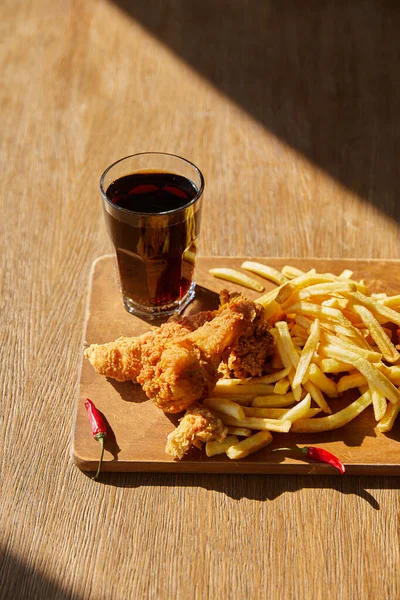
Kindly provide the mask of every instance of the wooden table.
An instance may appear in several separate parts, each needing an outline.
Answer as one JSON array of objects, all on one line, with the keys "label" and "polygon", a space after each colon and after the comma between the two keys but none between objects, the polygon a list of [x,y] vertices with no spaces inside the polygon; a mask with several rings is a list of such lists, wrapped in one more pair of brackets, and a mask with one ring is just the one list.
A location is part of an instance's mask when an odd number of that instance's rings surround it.
[{"label": "wooden table", "polygon": [[400,258],[400,221],[398,147],[400,128],[400,86],[398,72],[400,11],[396,3],[275,2],[200,0],[114,0],[3,2],[1,6],[1,100],[2,213],[1,308],[2,392],[1,427],[1,594],[3,598],[145,599],[228,598],[242,599],[399,598],[398,477],[341,477],[153,474],[107,474],[99,485],[72,464],[70,453],[75,395],[82,348],[82,331],[88,276],[93,259],[110,251],[100,210],[98,178],[108,163],[129,153],[149,150],[168,151],[188,157],[201,167],[206,179],[201,255]]}]

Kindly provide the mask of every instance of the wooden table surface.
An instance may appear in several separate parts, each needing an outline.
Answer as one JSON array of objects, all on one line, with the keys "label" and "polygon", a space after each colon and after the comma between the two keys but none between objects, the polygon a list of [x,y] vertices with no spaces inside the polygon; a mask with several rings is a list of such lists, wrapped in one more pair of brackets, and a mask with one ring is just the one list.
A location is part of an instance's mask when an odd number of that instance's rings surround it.
[{"label": "wooden table surface", "polygon": [[201,0],[33,0],[26,2],[3,0],[1,7],[1,222],[1,431],[0,589],[2,598],[101,599],[246,599],[399,598],[399,478],[391,477],[254,476],[158,474],[107,474],[97,484],[72,464],[70,454],[74,404],[82,347],[82,332],[89,271],[94,258],[110,251],[100,209],[98,182],[102,170],[115,159],[134,152],[152,150],[173,152],[195,161],[206,177],[201,245],[201,255],[386,258],[400,259],[399,147],[400,79],[398,75],[400,8],[395,2],[277,2]]}]

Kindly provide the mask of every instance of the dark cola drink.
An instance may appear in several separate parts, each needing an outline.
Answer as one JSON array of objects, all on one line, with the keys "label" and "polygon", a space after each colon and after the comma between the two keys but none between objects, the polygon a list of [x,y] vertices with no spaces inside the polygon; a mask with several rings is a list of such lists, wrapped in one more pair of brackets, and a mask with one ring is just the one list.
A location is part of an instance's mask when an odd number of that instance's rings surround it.
[{"label": "dark cola drink", "polygon": [[126,307],[132,312],[142,311],[151,313],[159,308],[167,313],[169,308],[176,306],[194,290],[194,271],[197,242],[200,226],[200,203],[196,201],[200,191],[190,179],[174,173],[151,171],[144,171],[122,176],[111,182],[106,189],[105,194],[108,202],[104,204],[107,228],[115,249],[122,293]]}]

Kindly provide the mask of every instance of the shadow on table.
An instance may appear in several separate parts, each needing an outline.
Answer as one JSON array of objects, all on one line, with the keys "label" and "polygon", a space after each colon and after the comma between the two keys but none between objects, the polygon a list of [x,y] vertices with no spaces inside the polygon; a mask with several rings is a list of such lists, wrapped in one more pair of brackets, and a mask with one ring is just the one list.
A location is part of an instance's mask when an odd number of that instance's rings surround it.
[{"label": "shadow on table", "polygon": [[36,569],[8,551],[0,547],[0,594],[1,598],[13,600],[40,599],[75,600],[82,600],[83,597],[66,589],[59,583],[42,574]]},{"label": "shadow on table", "polygon": [[355,193],[394,219],[400,221],[400,206],[398,202],[397,141],[400,131],[400,79],[398,72],[400,49],[400,5],[389,1],[356,3],[330,2],[261,2],[245,0],[135,0],[112,0],[113,2],[266,128]]},{"label": "shadow on table", "polygon": [[360,497],[376,510],[380,510],[380,505],[369,490],[399,489],[400,481],[397,477],[381,476],[365,476],[293,475],[242,475],[208,474],[144,473],[117,474],[111,473],[103,473],[100,477],[100,483],[123,488],[156,487],[165,487],[166,489],[174,487],[201,488],[218,492],[226,495],[235,500],[240,500],[245,498],[261,502],[271,501],[286,493],[294,493],[303,489],[328,489],[335,490],[345,495],[354,495]]}]

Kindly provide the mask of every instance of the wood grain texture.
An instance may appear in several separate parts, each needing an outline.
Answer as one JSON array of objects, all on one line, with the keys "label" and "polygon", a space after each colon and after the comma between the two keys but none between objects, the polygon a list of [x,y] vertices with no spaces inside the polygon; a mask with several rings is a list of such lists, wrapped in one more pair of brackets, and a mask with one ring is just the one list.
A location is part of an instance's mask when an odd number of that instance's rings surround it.
[{"label": "wood grain texture", "polygon": [[400,258],[397,146],[399,127],[399,6],[389,2],[304,2],[296,10],[294,2],[163,2],[115,2],[104,0],[33,0],[27,3],[4,0],[1,4],[1,170],[0,342],[2,351],[1,388],[1,549],[0,586],[4,598],[149,598],[154,599],[219,598],[325,598],[328,589],[332,598],[399,598],[399,480],[393,477],[357,478],[155,474],[109,474],[102,484],[95,484],[72,464],[70,450],[75,393],[80,360],[87,280],[92,260],[110,250],[100,210],[97,181],[104,168],[117,158],[136,151],[171,151],[193,160],[206,175],[206,187],[201,246],[202,255]]}]

